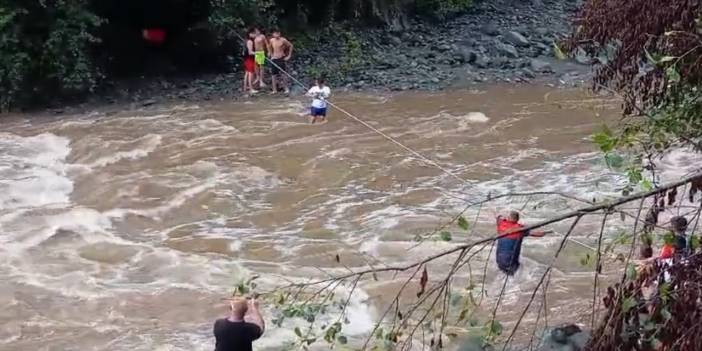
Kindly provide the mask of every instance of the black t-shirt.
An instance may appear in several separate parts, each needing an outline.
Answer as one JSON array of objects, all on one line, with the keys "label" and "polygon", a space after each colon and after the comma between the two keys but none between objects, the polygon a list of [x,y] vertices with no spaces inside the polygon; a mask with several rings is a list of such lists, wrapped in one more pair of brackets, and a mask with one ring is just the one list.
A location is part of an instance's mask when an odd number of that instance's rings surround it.
[{"label": "black t-shirt", "polygon": [[255,324],[244,322],[232,322],[225,318],[217,320],[214,325],[214,334],[216,341],[215,351],[252,351],[252,342],[261,337],[262,331],[260,327]]}]

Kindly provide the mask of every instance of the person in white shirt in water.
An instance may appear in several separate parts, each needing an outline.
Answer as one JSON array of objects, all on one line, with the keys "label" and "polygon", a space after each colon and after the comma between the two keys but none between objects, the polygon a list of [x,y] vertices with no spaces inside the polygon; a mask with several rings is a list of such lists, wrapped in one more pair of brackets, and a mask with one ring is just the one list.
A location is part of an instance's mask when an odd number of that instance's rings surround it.
[{"label": "person in white shirt in water", "polygon": [[313,99],[311,106],[310,119],[310,123],[314,124],[318,121],[322,123],[326,122],[327,106],[326,100],[330,97],[331,93],[330,88],[325,85],[325,81],[323,77],[315,79],[315,85],[309,89],[306,95],[312,97]]}]

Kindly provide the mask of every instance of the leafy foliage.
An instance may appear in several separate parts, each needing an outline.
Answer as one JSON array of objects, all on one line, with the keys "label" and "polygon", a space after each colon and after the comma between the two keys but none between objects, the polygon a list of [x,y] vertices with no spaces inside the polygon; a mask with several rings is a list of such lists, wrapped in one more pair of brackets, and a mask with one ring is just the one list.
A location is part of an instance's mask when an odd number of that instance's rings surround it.
[{"label": "leafy foliage", "polygon": [[638,275],[628,275],[624,285],[608,289],[608,293],[604,300],[607,311],[605,318],[596,330],[588,350],[606,351],[611,350],[692,350],[702,344],[702,326],[699,322],[699,317],[702,312],[701,300],[702,294],[698,283],[702,277],[702,271],[698,270],[702,262],[702,257],[697,255],[689,258],[687,263],[679,262],[671,266],[657,264],[646,270],[641,271]]},{"label": "leafy foliage", "polygon": [[[674,148],[687,146],[702,152],[702,91],[698,88],[702,82],[702,1],[677,0],[658,2],[644,0],[622,1],[605,1],[591,0],[586,2],[580,14],[577,29],[566,43],[566,47],[570,52],[583,51],[593,57],[598,64],[594,78],[595,88],[614,91],[623,97],[626,117],[620,128],[614,132],[606,128],[592,138],[605,154],[607,166],[626,170],[631,184],[624,189],[624,194],[630,193],[637,184],[645,190],[653,188],[658,180],[655,176],[656,157]],[[643,176],[646,170],[651,171],[651,180]]]},{"label": "leafy foliage", "polygon": [[465,11],[471,6],[473,0],[416,0],[416,11],[421,14],[425,14],[436,19],[445,19]]},{"label": "leafy foliage", "polygon": [[675,0],[660,2],[645,0],[627,0],[607,1],[591,0],[586,2],[578,18],[576,31],[567,43],[567,47],[572,51],[582,49],[600,62],[600,67],[596,70],[595,83],[622,91],[625,98],[627,113],[639,112],[641,108],[655,107],[675,94],[678,89],[685,86],[697,86],[702,78],[701,42],[702,24],[700,20],[702,5],[699,1]]},{"label": "leafy foliage", "polygon": [[16,102],[26,103],[49,96],[60,95],[71,95],[92,90],[96,87],[101,76],[92,59],[91,48],[100,41],[93,33],[105,21],[88,10],[88,0],[73,0],[45,1],[33,0],[24,2],[10,1],[0,7],[0,83],[0,108],[6,109]]}]

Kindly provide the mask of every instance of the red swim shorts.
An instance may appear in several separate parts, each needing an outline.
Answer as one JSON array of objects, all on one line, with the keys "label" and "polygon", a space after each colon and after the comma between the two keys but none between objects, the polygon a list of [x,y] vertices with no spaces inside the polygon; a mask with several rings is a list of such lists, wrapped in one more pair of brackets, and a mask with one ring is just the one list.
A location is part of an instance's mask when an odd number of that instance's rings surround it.
[{"label": "red swim shorts", "polygon": [[251,73],[255,72],[256,66],[254,56],[246,56],[244,59],[244,64],[243,62],[244,69],[246,72],[250,72]]}]

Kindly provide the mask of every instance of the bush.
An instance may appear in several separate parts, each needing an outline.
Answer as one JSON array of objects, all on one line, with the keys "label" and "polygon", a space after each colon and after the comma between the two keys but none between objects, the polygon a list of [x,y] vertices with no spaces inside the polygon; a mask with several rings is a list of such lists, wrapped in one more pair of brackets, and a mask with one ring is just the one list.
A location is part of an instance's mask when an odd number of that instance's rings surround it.
[{"label": "bush", "polygon": [[415,0],[415,10],[417,14],[441,20],[455,16],[467,10],[472,4],[472,0]]},{"label": "bush", "polygon": [[104,21],[89,10],[87,0],[61,0],[53,2],[36,1],[11,2],[0,7],[0,84],[0,108],[7,109],[14,106],[31,104],[56,96],[71,96],[91,91],[96,87],[101,76],[92,59],[91,47],[100,40],[92,34]]}]

